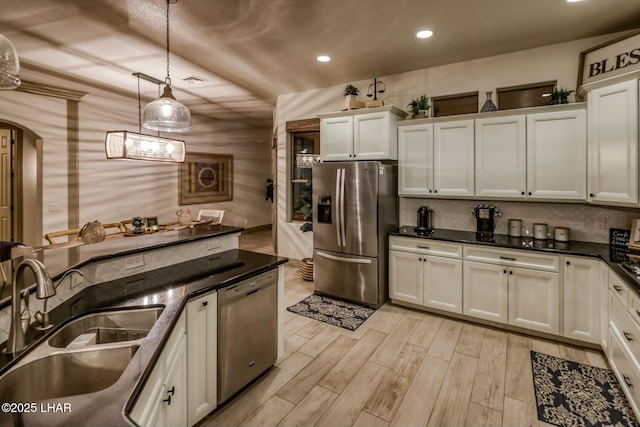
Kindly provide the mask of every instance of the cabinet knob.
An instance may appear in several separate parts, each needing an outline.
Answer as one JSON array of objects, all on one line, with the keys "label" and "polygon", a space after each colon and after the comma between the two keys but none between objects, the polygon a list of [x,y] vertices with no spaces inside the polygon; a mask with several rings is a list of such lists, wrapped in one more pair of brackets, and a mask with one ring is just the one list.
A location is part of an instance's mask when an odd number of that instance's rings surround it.
[{"label": "cabinet knob", "polygon": [[172,388],[168,390],[167,391],[168,395],[174,395],[175,391],[175,386],[172,386]]},{"label": "cabinet knob", "polygon": [[525,194],[524,190],[523,192],[522,190],[521,195],[524,196]]},{"label": "cabinet knob", "polygon": [[615,290],[619,293],[621,293],[623,291],[622,287],[621,287],[618,285],[613,285],[614,290]]},{"label": "cabinet knob", "polygon": [[419,261],[422,261],[422,258],[419,258]]},{"label": "cabinet knob", "polygon": [[427,191],[430,193],[434,192],[430,189]]},{"label": "cabinet knob", "polygon": [[513,271],[509,271],[509,274],[512,275],[513,275]]},{"label": "cabinet knob", "polygon": [[437,193],[439,191],[435,190],[434,189],[434,193]]},{"label": "cabinet knob", "polygon": [[633,386],[631,382],[629,377],[625,375],[623,375],[623,377],[624,381],[628,388],[633,388]]},{"label": "cabinet knob", "polygon": [[566,265],[571,265],[570,261],[566,261]]},{"label": "cabinet knob", "polygon": [[624,337],[628,340],[626,341],[632,342],[633,340],[633,336],[629,333],[625,331],[623,331],[623,333]]},{"label": "cabinet knob", "polygon": [[506,268],[504,271],[503,269],[503,273],[506,274],[507,272]]},{"label": "cabinet knob", "polygon": [[208,301],[203,301],[202,304],[203,308],[204,307],[208,306]]},{"label": "cabinet knob", "polygon": [[531,196],[532,194],[532,192],[528,192],[528,195]]},{"label": "cabinet knob", "polygon": [[595,194],[591,193],[590,192],[589,197],[594,197],[594,195]]},{"label": "cabinet knob", "polygon": [[636,310],[636,313],[639,318],[640,316],[640,311]]},{"label": "cabinet knob", "polygon": [[165,400],[164,398],[163,402],[167,403],[167,405],[170,405],[171,403],[171,395],[169,395]]}]

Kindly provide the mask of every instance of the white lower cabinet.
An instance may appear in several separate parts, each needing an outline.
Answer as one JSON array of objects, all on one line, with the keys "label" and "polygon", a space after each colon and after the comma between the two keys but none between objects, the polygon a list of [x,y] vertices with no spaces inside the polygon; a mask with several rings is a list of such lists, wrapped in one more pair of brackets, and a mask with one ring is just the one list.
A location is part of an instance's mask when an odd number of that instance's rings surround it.
[{"label": "white lower cabinet", "polygon": [[188,366],[187,370],[188,382],[187,394],[188,398],[188,426],[194,425],[216,408],[217,402],[217,292],[213,291],[187,302],[187,354]]},{"label": "white lower cabinet", "polygon": [[[560,334],[560,277],[557,271],[558,257],[518,251],[512,251],[474,246],[464,246],[463,302],[463,313],[470,316],[552,334]],[[469,259],[487,261],[485,262],[473,261]],[[530,268],[518,267],[524,265]]]},{"label": "white lower cabinet", "polygon": [[508,323],[508,299],[507,268],[499,265],[469,261],[465,260],[463,270],[463,313],[467,315],[475,317],[502,323]]},{"label": "white lower cabinet", "polygon": [[396,248],[389,251],[389,274],[390,296],[393,300],[458,313],[462,313],[462,262],[460,258],[462,250],[461,245],[441,242],[399,237],[390,237],[390,248]]},{"label": "white lower cabinet", "polygon": [[509,303],[509,324],[529,329],[558,335],[560,331],[560,280],[559,273],[510,267],[508,281]]},{"label": "white lower cabinet", "polygon": [[140,426],[165,426],[169,427],[187,425],[187,372],[186,317],[183,313],[178,319],[170,336],[130,415],[133,420]]},{"label": "white lower cabinet", "polygon": [[601,277],[599,260],[581,257],[574,257],[564,256],[564,331],[563,336],[600,345],[600,336],[601,328],[600,315]]}]

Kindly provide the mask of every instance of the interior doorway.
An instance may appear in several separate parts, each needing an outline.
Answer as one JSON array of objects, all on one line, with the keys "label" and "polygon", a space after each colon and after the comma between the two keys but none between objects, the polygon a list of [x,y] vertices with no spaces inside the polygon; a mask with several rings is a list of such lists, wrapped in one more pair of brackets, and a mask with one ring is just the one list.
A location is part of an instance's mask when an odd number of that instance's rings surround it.
[{"label": "interior doorway", "polygon": [[13,213],[14,206],[13,193],[14,184],[13,179],[15,172],[14,167],[15,131],[8,129],[0,129],[0,240],[5,241],[15,241]]}]

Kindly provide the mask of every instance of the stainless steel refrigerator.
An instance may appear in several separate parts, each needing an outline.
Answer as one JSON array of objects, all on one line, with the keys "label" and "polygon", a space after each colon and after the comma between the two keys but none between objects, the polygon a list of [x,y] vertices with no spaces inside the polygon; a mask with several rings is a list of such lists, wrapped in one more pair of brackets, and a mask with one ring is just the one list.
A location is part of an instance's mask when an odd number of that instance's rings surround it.
[{"label": "stainless steel refrigerator", "polygon": [[388,299],[387,258],[388,242],[387,233],[398,227],[397,166],[376,161],[358,161],[354,162],[333,162],[317,163],[313,165],[313,196],[314,292],[378,308]]}]

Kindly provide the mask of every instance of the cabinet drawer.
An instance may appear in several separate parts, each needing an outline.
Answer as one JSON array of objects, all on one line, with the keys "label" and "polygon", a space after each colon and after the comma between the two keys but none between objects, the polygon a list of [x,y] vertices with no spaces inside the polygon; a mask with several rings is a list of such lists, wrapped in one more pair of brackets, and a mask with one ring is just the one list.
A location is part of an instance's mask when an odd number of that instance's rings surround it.
[{"label": "cabinet drawer", "polygon": [[398,250],[430,255],[453,258],[462,258],[462,245],[460,244],[443,242],[434,240],[391,236],[389,243],[389,250]]},{"label": "cabinet drawer", "polygon": [[494,249],[477,245],[464,245],[464,259],[466,260],[505,265],[548,271],[559,272],[559,256],[541,254],[533,252]]},{"label": "cabinet drawer", "polygon": [[626,310],[629,305],[629,288],[617,275],[610,271],[609,276],[609,286],[610,292],[616,296],[624,306]]},{"label": "cabinet drawer", "polygon": [[640,298],[635,292],[628,290],[628,307],[632,318],[640,325]]},{"label": "cabinet drawer", "polygon": [[610,357],[609,361],[618,378],[620,384],[629,400],[629,403],[636,416],[638,416],[638,402],[640,402],[640,374],[637,369],[636,365],[629,357],[624,349],[624,345],[620,341],[620,339],[616,332],[610,329],[609,337]]},{"label": "cabinet drawer", "polygon": [[640,326],[634,321],[629,313],[615,295],[610,295],[610,328],[615,329],[622,340],[630,350],[634,357],[640,357]]}]

